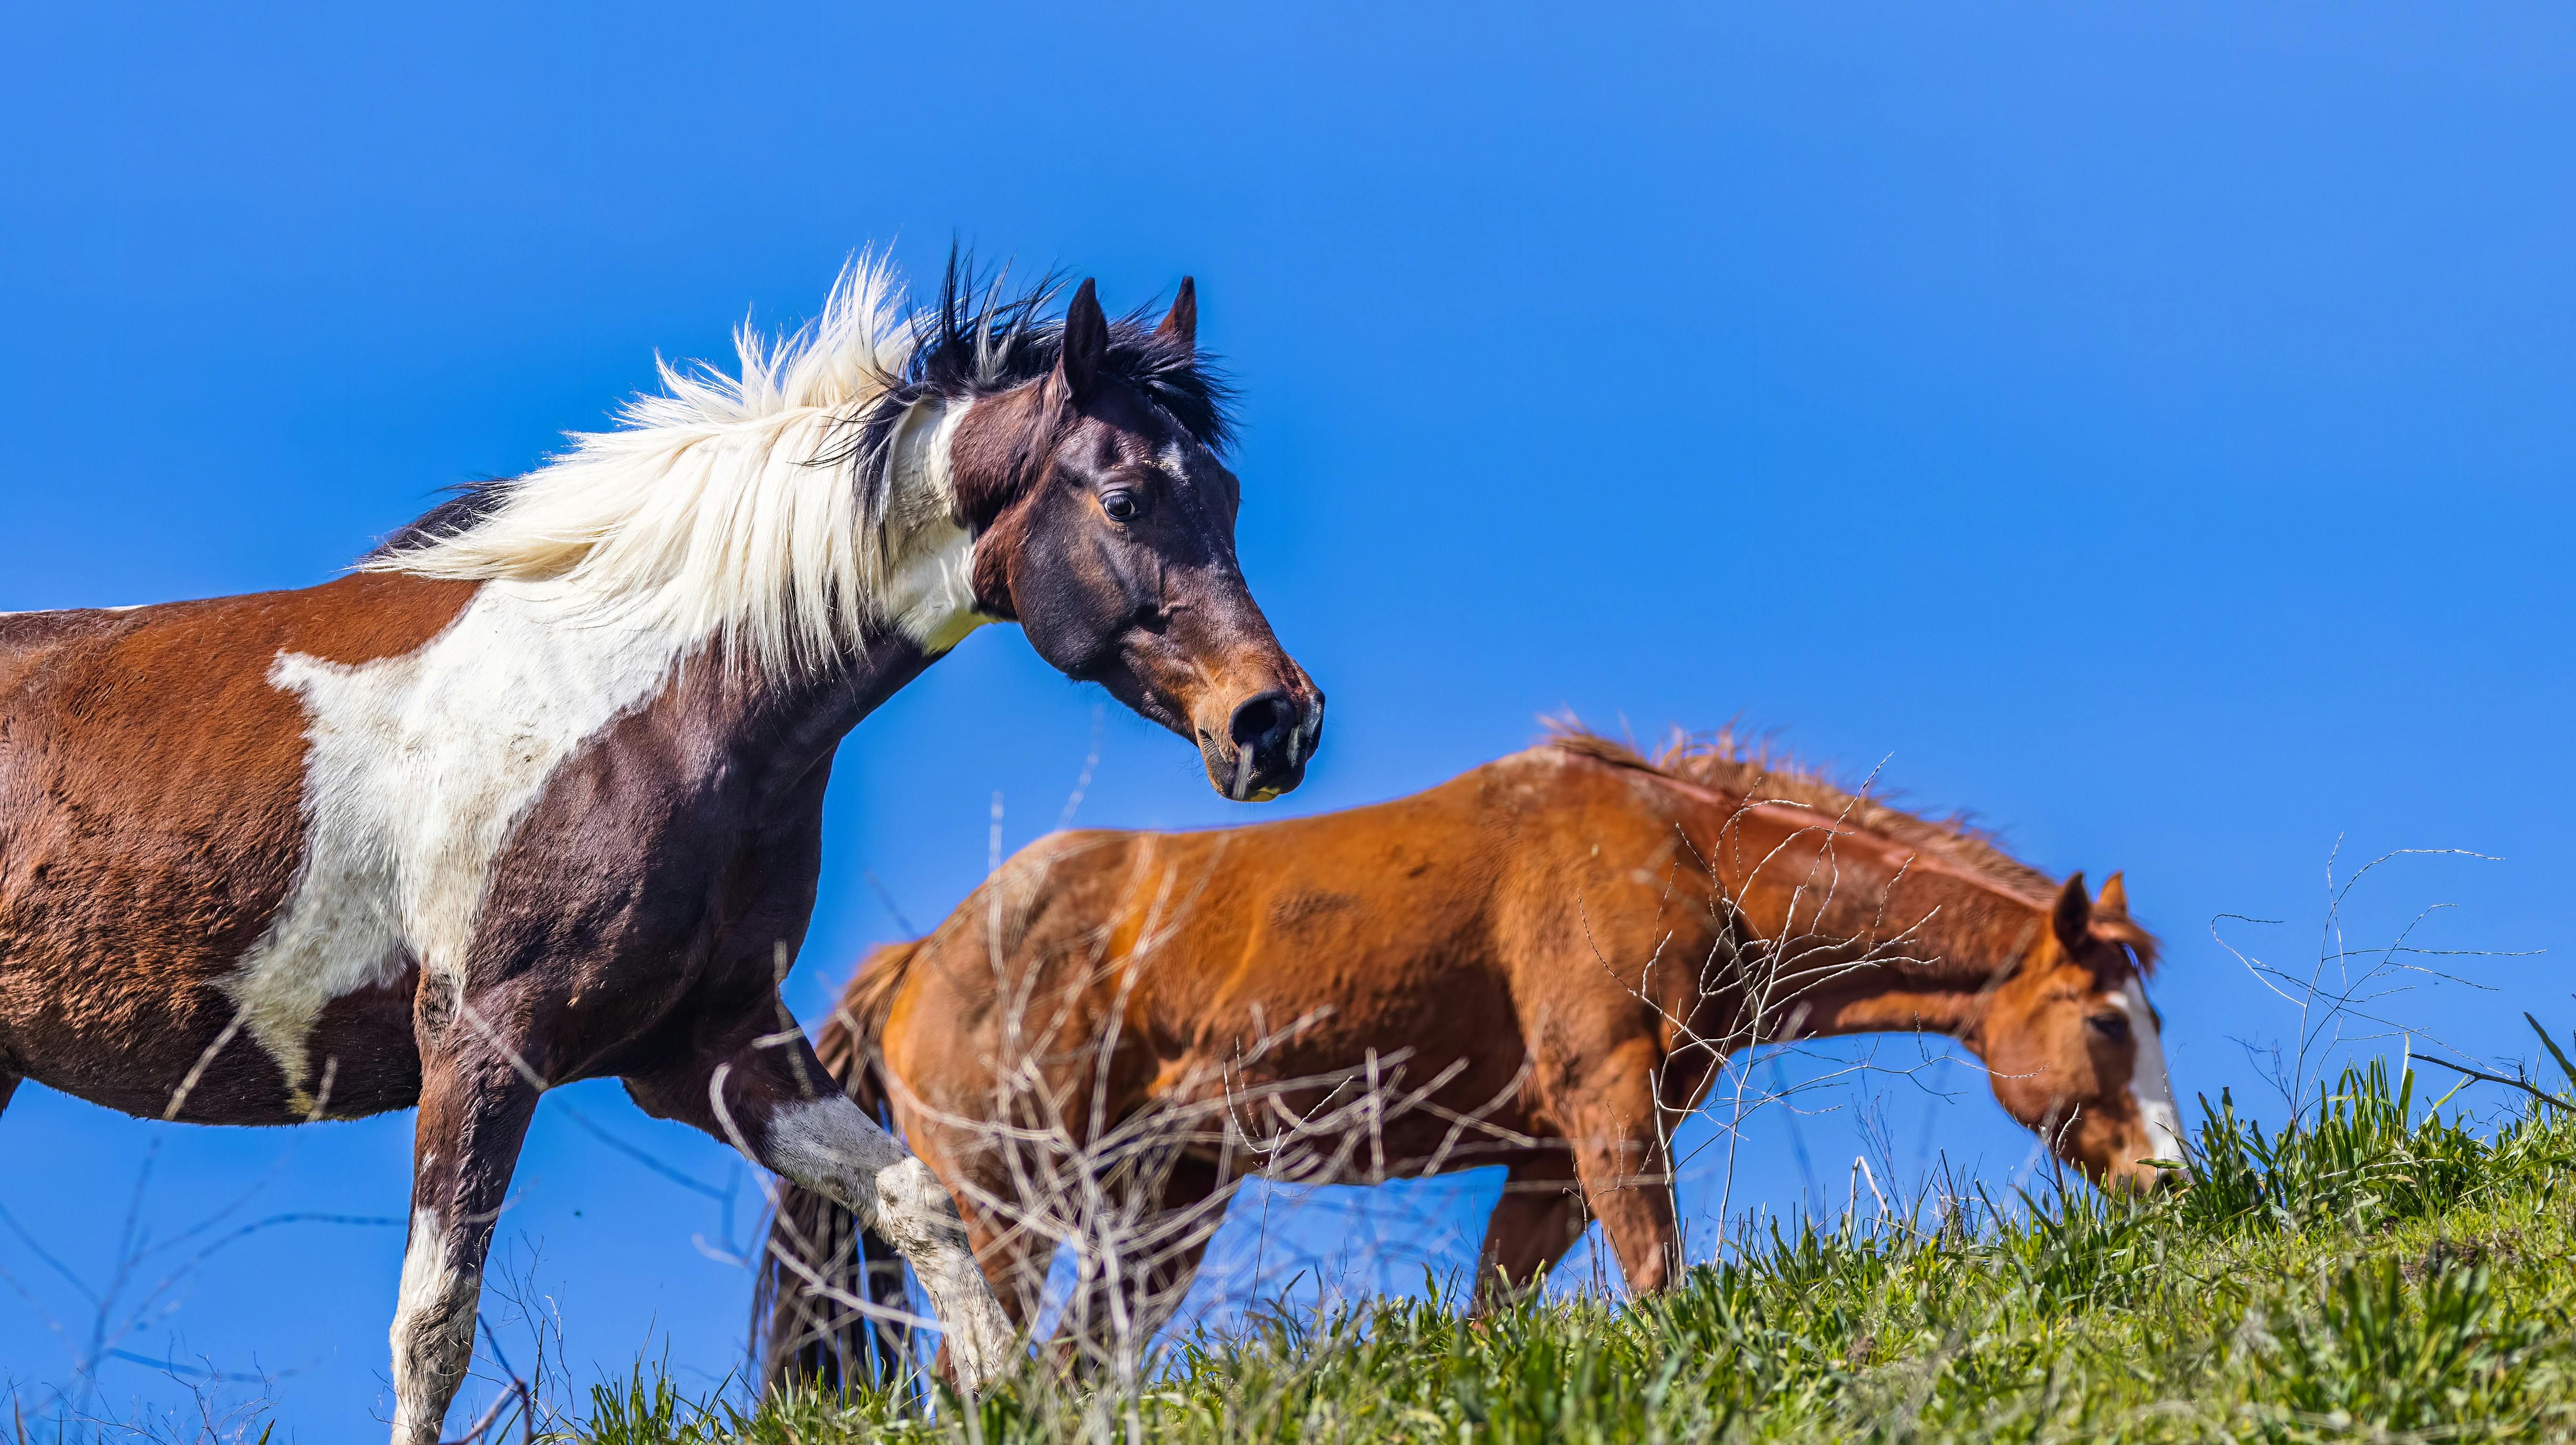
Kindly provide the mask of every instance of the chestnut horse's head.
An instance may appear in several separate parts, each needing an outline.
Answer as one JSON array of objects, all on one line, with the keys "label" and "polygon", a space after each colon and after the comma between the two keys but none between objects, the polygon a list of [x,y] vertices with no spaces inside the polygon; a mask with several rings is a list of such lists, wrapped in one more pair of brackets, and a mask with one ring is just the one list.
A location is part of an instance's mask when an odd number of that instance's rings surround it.
[{"label": "chestnut horse's head", "polygon": [[1231,799],[1266,800],[1296,788],[1320,740],[1324,696],[1277,640],[1242,576],[1234,543],[1240,484],[1219,456],[1227,440],[1226,391],[1197,355],[1195,288],[1185,279],[1161,322],[1105,316],[1088,279],[1078,288],[1059,327],[1034,317],[1047,289],[1013,302],[971,305],[954,266],[937,326],[924,351],[930,380],[964,405],[949,434],[948,464],[963,518],[975,534],[972,584],[979,612],[1020,623],[1039,655],[1072,678],[1100,683],[1127,705],[1197,745],[1213,787]]},{"label": "chestnut horse's head", "polygon": [[2147,1161],[2182,1162],[2184,1146],[2160,1040],[2159,1017],[2145,997],[2142,978],[2154,963],[2155,939],[2129,919],[2122,879],[2115,873],[2092,899],[2080,873],[2068,880],[2052,908],[2050,927],[2010,975],[1991,990],[1971,1037],[1989,1070],[1998,1099],[2013,1116],[2042,1135],[2054,1152],[2102,1186],[2152,1189],[2169,1171]]}]

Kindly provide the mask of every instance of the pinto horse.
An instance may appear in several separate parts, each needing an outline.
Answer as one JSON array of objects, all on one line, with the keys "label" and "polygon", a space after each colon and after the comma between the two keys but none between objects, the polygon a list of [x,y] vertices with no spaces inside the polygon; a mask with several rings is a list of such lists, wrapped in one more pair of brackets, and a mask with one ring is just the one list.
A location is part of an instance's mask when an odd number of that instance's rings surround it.
[{"label": "pinto horse", "polygon": [[[2141,988],[2155,940],[2129,918],[2118,874],[2092,898],[2078,875],[2059,885],[1962,824],[1927,821],[1718,741],[1679,744],[1653,762],[1596,735],[1572,731],[1409,798],[1334,814],[1193,834],[1078,832],[1044,838],[1009,861],[928,938],[879,950],[851,982],[819,1045],[846,1089],[869,1110],[885,1107],[959,1200],[980,1260],[1006,1307],[1030,1322],[1059,1238],[1110,1238],[1050,1223],[1042,1190],[1087,1184],[1071,1154],[1162,1113],[1198,1111],[1150,1169],[1125,1158],[1107,1189],[1160,1189],[1129,1215],[1135,1257],[1089,1262],[1065,1318],[1117,1322],[1143,1340],[1185,1292],[1224,1197],[1247,1172],[1348,1183],[1496,1163],[1508,1170],[1482,1246],[1481,1299],[1529,1288],[1599,1218],[1632,1292],[1664,1289],[1681,1263],[1667,1140],[1738,1049],[1760,1043],[1887,1030],[1946,1033],[1982,1058],[2003,1107],[2098,1184],[2150,1187],[2183,1151],[2154,1015]],[[887,1279],[843,1214],[817,1195],[791,1191],[773,1224],[763,1296],[772,1378],[842,1379],[866,1368],[867,1334],[844,1304]],[[1286,1156],[1256,1136],[1338,1109],[1344,1138]],[[1341,1091],[1366,1079],[1387,1108]]]},{"label": "pinto horse", "polygon": [[915,1267],[950,1334],[959,1383],[972,1390],[1008,1363],[1014,1340],[935,1178],[836,1090],[777,997],[817,896],[823,797],[837,745],[866,714],[984,622],[1017,621],[1042,656],[1195,742],[1218,789],[1245,800],[1293,789],[1318,739],[1323,698],[1275,639],[1236,564],[1237,481],[1224,464],[1228,391],[1197,356],[1195,290],[1184,280],[1167,316],[1108,319],[1086,280],[1054,320],[1055,284],[1008,297],[953,258],[937,310],[908,311],[885,269],[854,264],[813,326],[771,345],[743,332],[740,376],[664,370],[665,390],[526,476],[477,486],[422,518],[340,580],[299,591],[142,607],[0,616],[0,1105],[23,1077],[134,1114],[201,1123],[279,1124],[419,1107],[410,1230],[392,1332],[396,1442],[433,1442],[468,1363],[485,1251],[530,1118],[549,1085],[614,1074],[649,1113],[692,1122],[867,1221]]}]

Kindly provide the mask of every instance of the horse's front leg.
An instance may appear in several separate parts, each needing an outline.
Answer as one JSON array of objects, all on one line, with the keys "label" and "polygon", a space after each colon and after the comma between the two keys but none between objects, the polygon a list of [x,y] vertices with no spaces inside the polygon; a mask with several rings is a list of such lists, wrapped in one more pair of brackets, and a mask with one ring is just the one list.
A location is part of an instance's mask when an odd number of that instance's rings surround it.
[{"label": "horse's front leg", "polygon": [[730,1033],[739,1040],[657,1074],[627,1079],[630,1092],[647,1112],[691,1123],[747,1153],[755,1162],[842,1205],[903,1255],[932,1302],[960,1388],[973,1394],[1009,1370],[1018,1352],[1014,1328],[979,1267],[956,1205],[935,1174],[872,1121],[839,1089],[800,1032],[762,1037],[748,1027]]},{"label": "horse's front leg", "polygon": [[1473,1298],[1473,1312],[1485,1315],[1527,1296],[1582,1238],[1586,1227],[1571,1154],[1549,1154],[1510,1163],[1502,1192],[1489,1218]]},{"label": "horse's front leg", "polygon": [[446,1412],[470,1365],[483,1269],[493,1229],[541,1091],[516,1041],[491,1025],[483,1008],[441,1006],[432,993],[441,986],[426,978],[415,1021],[424,1064],[415,1145],[415,1172],[410,1229],[391,1337],[396,1408],[392,1434],[395,1445],[436,1445]]}]

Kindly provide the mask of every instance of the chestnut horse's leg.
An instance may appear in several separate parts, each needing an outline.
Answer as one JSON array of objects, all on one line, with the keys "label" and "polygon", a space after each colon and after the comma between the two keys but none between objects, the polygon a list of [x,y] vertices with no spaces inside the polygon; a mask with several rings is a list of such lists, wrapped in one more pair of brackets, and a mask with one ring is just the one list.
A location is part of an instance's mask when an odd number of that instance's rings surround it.
[{"label": "chestnut horse's leg", "polygon": [[[946,1150],[946,1125],[915,1118],[901,1121],[915,1155],[947,1188],[965,1229],[976,1262],[1013,1327],[1024,1331],[1032,1324],[1041,1306],[1056,1247],[1056,1240],[1026,1225],[1027,1216],[1013,1171],[996,1163],[979,1169]],[[932,1367],[941,1374],[954,1375],[952,1354],[944,1335]],[[970,1141],[968,1147],[976,1158],[991,1160],[999,1150]],[[1038,1177],[1054,1177],[1043,1163],[1031,1171]]]},{"label": "chestnut horse's leg", "polygon": [[1223,1177],[1215,1162],[1184,1156],[1176,1161],[1153,1209],[1137,1211],[1129,1238],[1122,1241],[1116,1281],[1100,1274],[1086,1287],[1082,1299],[1068,1302],[1059,1332],[1080,1320],[1090,1322],[1091,1339],[1081,1343],[1086,1353],[1098,1359],[1111,1358],[1123,1336],[1138,1358],[1188,1294],[1224,1205],[1220,1195],[1229,1197],[1240,1181]]},{"label": "chestnut horse's leg", "polygon": [[1504,1189],[1490,1216],[1481,1252],[1472,1312],[1481,1314],[1520,1298],[1539,1283],[1582,1237],[1587,1221],[1580,1207],[1572,1155],[1552,1154],[1508,1165]]},{"label": "chestnut horse's leg", "polygon": [[0,1113],[4,1113],[11,1098],[21,1081],[21,1076],[0,1072]]},{"label": "chestnut horse's leg", "polygon": [[747,1153],[754,1161],[841,1204],[910,1262],[943,1327],[943,1354],[955,1363],[959,1386],[972,1394],[1009,1369],[1017,1333],[979,1269],[955,1203],[934,1173],[875,1123],[836,1086],[801,1031],[761,1040],[754,1019],[725,1036],[738,1040],[659,1073],[627,1079],[629,1092],[648,1113],[691,1123]]},{"label": "chestnut horse's leg", "polygon": [[540,1093],[517,1059],[461,1025],[451,1025],[438,1035],[424,1028],[423,1071],[416,1136],[411,1223],[391,1337],[396,1410],[392,1434],[396,1445],[433,1445],[471,1359],[483,1267],[493,1228]]},{"label": "chestnut horse's leg", "polygon": [[1600,1219],[1632,1295],[1656,1294],[1678,1275],[1679,1228],[1669,1159],[1657,1129],[1659,1104],[1655,1085],[1662,1059],[1650,1041],[1638,1039],[1613,1049],[1558,1101],[1552,1111],[1567,1123],[1586,1206]]}]

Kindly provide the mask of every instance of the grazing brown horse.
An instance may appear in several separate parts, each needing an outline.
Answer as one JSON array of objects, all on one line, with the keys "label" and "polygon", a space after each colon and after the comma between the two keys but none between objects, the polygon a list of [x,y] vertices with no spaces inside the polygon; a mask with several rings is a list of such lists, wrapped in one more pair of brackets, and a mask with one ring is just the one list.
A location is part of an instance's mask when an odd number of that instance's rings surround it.
[{"label": "grazing brown horse", "polygon": [[[2154,1015],[2140,987],[2155,944],[2128,916],[2118,875],[2093,899],[2078,876],[2059,885],[1960,824],[1929,822],[1717,743],[1679,744],[1653,763],[1598,736],[1571,731],[1417,795],[1351,812],[1184,834],[1077,832],[1045,838],[1014,857],[928,938],[879,950],[851,983],[819,1047],[857,1100],[891,1114],[960,1201],[981,1262],[1014,1317],[1028,1321],[1059,1236],[1037,1191],[1086,1184],[1068,1155],[1165,1113],[1199,1111],[1147,1176],[1161,1194],[1132,1213],[1136,1256],[1087,1270],[1093,1290],[1127,1289],[1129,1299],[1073,1300],[1067,1317],[1122,1321],[1144,1337],[1186,1289],[1209,1231],[1152,1226],[1215,1205],[1246,1172],[1350,1183],[1499,1162],[1509,1173],[1481,1250],[1487,1285],[1527,1288],[1599,1217],[1632,1291],[1663,1289],[1680,1263],[1667,1141],[1680,1113],[1699,1104],[1732,1051],[1760,1042],[1907,1029],[1951,1035],[1983,1059],[2002,1106],[2097,1183],[2146,1187],[2182,1149]],[[767,1351],[776,1377],[856,1374],[866,1341],[839,1303],[871,1284],[845,1218],[810,1193],[785,1199],[771,1241]],[[1272,1141],[1321,1117],[1335,1113],[1341,1135],[1283,1156]]]},{"label": "grazing brown horse", "polygon": [[666,390],[527,476],[477,487],[402,532],[351,576],[306,590],[155,606],[0,616],[0,1104],[23,1077],[126,1112],[199,1123],[280,1124],[419,1106],[411,1224],[392,1336],[397,1442],[432,1442],[468,1363],[485,1249],[531,1115],[549,1085],[614,1074],[648,1112],[696,1124],[872,1223],[923,1277],[970,1390],[1007,1363],[1013,1338],[936,1180],[823,1078],[776,995],[816,898],[823,798],[837,744],[865,715],[981,623],[1016,619],[1043,657],[1190,738],[1229,797],[1266,798],[1295,787],[1318,738],[1322,697],[1274,638],[1237,568],[1224,386],[1198,362],[1190,283],[1163,319],[1107,319],[1086,280],[1058,322],[1043,314],[1056,286],[1006,298],[954,260],[937,310],[907,313],[882,270],[855,266],[812,328],[771,348],[744,334],[741,376],[665,373]]}]

